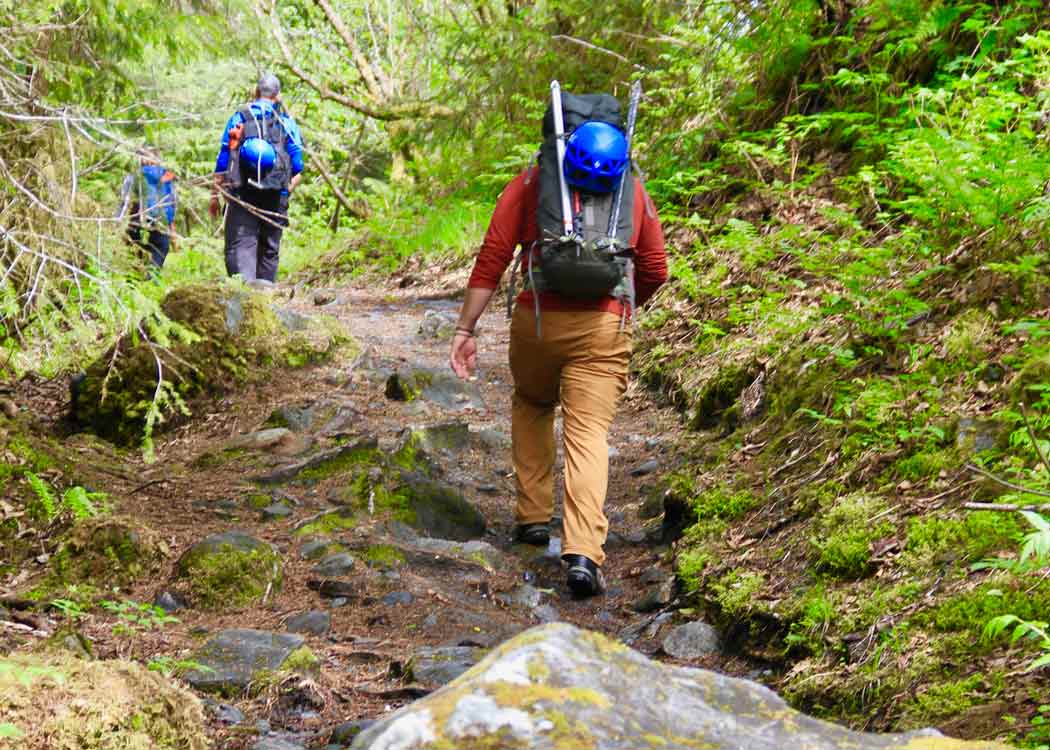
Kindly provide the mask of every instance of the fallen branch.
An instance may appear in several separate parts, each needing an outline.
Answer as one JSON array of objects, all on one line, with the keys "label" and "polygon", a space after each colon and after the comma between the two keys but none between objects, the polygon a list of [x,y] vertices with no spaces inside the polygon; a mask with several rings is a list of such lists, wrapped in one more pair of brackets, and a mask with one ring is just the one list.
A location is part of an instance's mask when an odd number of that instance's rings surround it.
[{"label": "fallen branch", "polygon": [[966,468],[983,476],[1003,486],[1013,490],[1042,497],[1046,497],[1050,498],[1050,492],[1036,489],[1012,483],[1000,478],[981,468],[972,464],[967,464]]},{"label": "fallen branch", "polygon": [[968,509],[1007,512],[1015,512],[1026,511],[1042,513],[1045,512],[1050,512],[1050,504],[1037,504],[1027,505],[970,502],[964,503],[962,507]]}]

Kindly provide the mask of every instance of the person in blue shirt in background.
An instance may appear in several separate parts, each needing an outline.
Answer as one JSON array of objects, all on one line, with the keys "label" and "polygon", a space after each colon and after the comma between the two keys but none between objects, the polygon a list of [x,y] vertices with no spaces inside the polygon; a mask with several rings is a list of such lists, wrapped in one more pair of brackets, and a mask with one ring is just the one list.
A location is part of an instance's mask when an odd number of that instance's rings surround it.
[{"label": "person in blue shirt in background", "polygon": [[169,251],[174,248],[176,235],[174,223],[177,201],[174,183],[174,174],[159,163],[159,157],[147,147],[139,150],[140,167],[137,171],[126,176],[122,184],[120,217],[124,216],[130,201],[130,218],[127,230],[127,238],[147,251],[153,264],[159,268],[163,266]]},{"label": "person in blue shirt in background", "polygon": [[224,130],[216,163],[209,212],[215,219],[220,211],[219,195],[223,195],[226,202],[225,233],[225,263],[229,275],[239,274],[246,282],[258,280],[274,282],[277,274],[281,236],[287,221],[289,196],[300,180],[304,165],[303,141],[298,126],[280,103],[280,81],[274,74],[266,73],[258,80],[255,99],[232,115]]}]

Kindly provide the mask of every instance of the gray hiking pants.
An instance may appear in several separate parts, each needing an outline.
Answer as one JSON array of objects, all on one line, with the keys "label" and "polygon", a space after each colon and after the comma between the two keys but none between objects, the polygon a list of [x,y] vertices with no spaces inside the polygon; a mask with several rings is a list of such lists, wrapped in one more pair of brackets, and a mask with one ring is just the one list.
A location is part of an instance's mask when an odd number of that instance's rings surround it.
[{"label": "gray hiking pants", "polygon": [[[249,208],[232,201],[228,203],[225,224],[225,263],[229,275],[240,274],[246,282],[260,279],[275,282],[278,268],[280,242],[287,214],[287,196],[274,196],[273,200],[259,200],[257,207],[267,213],[255,213]],[[252,207],[257,206],[253,200]]]}]

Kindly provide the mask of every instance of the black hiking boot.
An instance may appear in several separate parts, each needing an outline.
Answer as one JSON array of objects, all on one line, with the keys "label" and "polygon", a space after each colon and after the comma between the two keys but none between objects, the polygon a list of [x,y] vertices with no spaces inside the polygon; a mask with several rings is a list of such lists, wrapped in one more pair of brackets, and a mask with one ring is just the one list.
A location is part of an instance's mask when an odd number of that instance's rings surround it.
[{"label": "black hiking boot", "polygon": [[606,588],[604,577],[599,567],[591,560],[585,556],[576,554],[569,554],[562,558],[569,566],[567,577],[567,585],[576,598],[584,598],[604,593]]},{"label": "black hiking boot", "polygon": [[548,545],[550,537],[550,530],[549,523],[543,522],[538,523],[520,524],[515,526],[514,533],[514,541],[518,543],[523,543],[538,546],[544,546]]}]

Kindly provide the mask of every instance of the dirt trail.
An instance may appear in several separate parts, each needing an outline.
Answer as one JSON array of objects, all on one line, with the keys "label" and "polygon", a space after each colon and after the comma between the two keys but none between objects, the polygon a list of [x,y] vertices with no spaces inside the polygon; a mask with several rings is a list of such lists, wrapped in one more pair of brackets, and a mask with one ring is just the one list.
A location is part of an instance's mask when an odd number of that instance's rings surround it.
[{"label": "dirt trail", "polygon": [[[335,290],[336,301],[318,308],[312,291],[279,286],[274,295],[307,316],[321,312],[344,320],[362,346],[363,357],[283,374],[197,411],[191,422],[157,440],[157,462],[147,465],[131,454],[122,470],[110,474],[105,489],[124,499],[122,511],[137,517],[162,534],[175,558],[190,545],[211,533],[237,529],[273,543],[283,553],[284,579],[280,592],[260,606],[228,612],[178,611],[179,623],[129,639],[113,636],[111,619],[92,616],[83,626],[100,656],[129,655],[144,659],[161,654],[187,658],[208,635],[229,627],[283,631],[289,617],[314,609],[332,614],[328,635],[308,637],[308,645],[322,660],[321,672],[312,684],[278,700],[272,692],[234,702],[247,717],[240,727],[214,721],[216,747],[248,747],[245,729],[261,719],[305,745],[323,745],[329,727],[345,720],[373,718],[412,699],[419,691],[405,690],[397,669],[418,647],[463,644],[488,647],[543,620],[556,618],[613,635],[632,634],[632,646],[654,654],[670,620],[673,604],[640,614],[632,605],[671,572],[665,551],[647,541],[637,509],[660,474],[675,466],[673,447],[680,426],[676,413],[654,403],[642,388],[631,386],[610,433],[611,472],[607,511],[611,525],[606,572],[610,590],[606,596],[578,602],[570,598],[556,553],[512,547],[513,493],[509,447],[510,374],[506,362],[508,332],[504,312],[497,304],[479,322],[479,386],[484,407],[455,402],[449,410],[423,400],[404,403],[386,397],[386,372],[408,366],[446,370],[447,342],[418,335],[423,319],[455,315],[458,303],[376,295],[373,289]],[[359,565],[345,577],[356,587],[352,600],[337,608],[307,585],[315,562],[300,558],[304,540],[292,534],[297,523],[331,507],[340,477],[262,486],[253,478],[315,454],[332,442],[316,424],[300,431],[309,446],[300,456],[280,456],[262,451],[223,452],[230,438],[261,429],[269,416],[282,406],[342,414],[342,436],[371,435],[392,450],[404,429],[460,421],[489,436],[490,446],[440,458],[442,476],[482,512],[489,528],[482,539],[506,554],[494,569],[413,557],[395,569]],[[356,550],[398,534],[397,527],[365,524],[327,535]],[[267,520],[246,499],[267,492],[293,509],[287,519]],[[167,578],[141,583],[128,597],[149,602],[170,583]],[[741,664],[698,664],[741,672]],[[639,466],[656,461],[651,473],[635,477]]]}]

